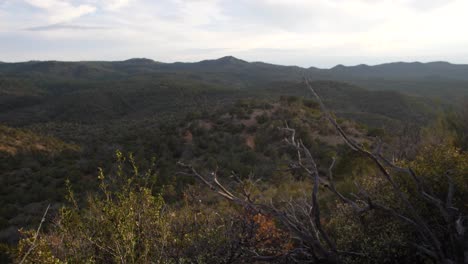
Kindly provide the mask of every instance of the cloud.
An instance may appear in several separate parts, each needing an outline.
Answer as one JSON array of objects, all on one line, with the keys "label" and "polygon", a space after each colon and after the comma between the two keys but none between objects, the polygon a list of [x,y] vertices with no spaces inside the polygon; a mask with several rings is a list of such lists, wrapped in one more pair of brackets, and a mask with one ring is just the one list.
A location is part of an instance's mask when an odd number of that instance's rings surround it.
[{"label": "cloud", "polygon": [[424,12],[439,8],[445,6],[454,2],[454,0],[405,0],[405,3],[412,8],[416,10]]},{"label": "cloud", "polygon": [[53,25],[40,26],[27,28],[24,30],[29,31],[45,31],[64,30],[96,30],[109,29],[108,27],[98,26],[79,25],[75,24],[51,24]]},{"label": "cloud", "polygon": [[128,5],[132,1],[130,0],[110,0],[106,1],[106,8],[112,11],[118,10]]},{"label": "cloud", "polygon": [[118,11],[131,4],[132,3],[140,1],[141,0],[81,0],[82,3],[91,5],[103,10],[113,12]]},{"label": "cloud", "polygon": [[25,0],[28,4],[35,7],[40,9],[45,12],[47,16],[46,18],[49,23],[59,23],[71,21],[80,17],[84,15],[92,13],[96,11],[96,7],[91,5],[85,4],[74,5],[67,1],[63,0]]}]

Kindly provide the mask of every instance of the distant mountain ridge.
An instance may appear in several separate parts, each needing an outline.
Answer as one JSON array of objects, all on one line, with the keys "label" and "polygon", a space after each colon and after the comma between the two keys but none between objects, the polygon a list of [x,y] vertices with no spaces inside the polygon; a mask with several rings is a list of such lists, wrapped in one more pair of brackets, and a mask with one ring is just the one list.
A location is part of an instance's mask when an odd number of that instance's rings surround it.
[{"label": "distant mountain ridge", "polygon": [[282,95],[311,96],[300,81],[305,75],[318,86],[325,100],[337,112],[365,117],[364,123],[377,113],[380,118],[404,121],[408,119],[426,120],[426,114],[435,111],[439,105],[434,104],[435,98],[442,100],[445,107],[457,104],[468,98],[468,65],[456,65],[443,62],[423,63],[392,63],[373,66],[361,65],[348,67],[339,65],[330,69],[306,68],[278,65],[261,62],[248,62],[229,55],[218,59],[189,63],[180,62],[165,63],[143,58],[135,58],[123,61],[83,61],[79,62],[39,61],[0,64],[0,122],[15,126],[54,121],[86,122],[90,123],[123,118],[144,118],[200,109],[217,105],[221,107],[231,103],[240,98],[252,97],[259,98],[275,98]]},{"label": "distant mountain ridge", "polygon": [[14,63],[0,63],[0,74],[4,75],[35,76],[40,75],[55,78],[96,79],[125,77],[131,74],[148,74],[166,72],[221,72],[251,76],[259,79],[280,80],[296,80],[305,75],[317,80],[330,80],[351,81],[374,80],[393,81],[397,80],[408,81],[468,81],[468,64],[453,64],[441,61],[424,63],[418,62],[398,62],[388,63],[371,66],[364,64],[353,66],[338,65],[329,69],[322,69],[314,67],[304,68],[297,66],[287,66],[271,64],[263,62],[248,62],[229,55],[221,58],[196,62],[184,62],[164,63],[145,58],[134,58],[122,61],[84,61],[72,62],[50,61],[34,61]]},{"label": "distant mountain ridge", "polygon": [[267,83],[277,81],[298,81],[305,75],[314,80],[330,80],[350,83],[371,90],[393,90],[412,95],[436,98],[441,98],[447,102],[464,100],[463,98],[468,97],[468,64],[452,64],[448,62],[438,61],[426,63],[416,62],[395,62],[371,66],[363,64],[352,66],[338,65],[329,69],[322,69],[313,67],[307,68],[271,64],[263,62],[248,62],[229,55],[221,58],[196,62],[182,62],[166,63],[144,58],[134,58],[122,61],[87,61],[71,62],[49,61],[34,61],[14,63],[0,63],[0,76],[34,79],[45,79],[59,81],[79,80],[84,81],[123,80],[137,76],[165,76],[177,74],[191,75],[195,79],[213,81],[228,88],[242,89],[263,86]]},{"label": "distant mountain ridge", "polygon": [[453,64],[446,62],[436,61],[438,62],[430,62],[426,63],[416,62],[398,62],[382,64],[371,66],[363,64],[355,66],[348,66],[338,65],[330,69],[331,74],[336,76],[343,77],[343,76],[369,79],[370,78],[387,78],[396,79],[427,78],[432,79],[436,78],[443,79],[468,80],[468,65],[462,64]]},{"label": "distant mountain ridge", "polygon": [[183,62],[179,61],[175,62],[161,62],[146,58],[132,58],[121,61],[69,61],[47,60],[33,60],[22,62],[8,62],[0,61],[3,64],[19,64],[42,63],[76,63],[80,64],[99,63],[124,63],[147,64],[152,64],[150,63],[167,65],[176,64],[178,65],[183,64],[227,64],[231,63],[242,64],[262,64],[274,66],[291,67],[296,67],[304,69],[327,71],[333,71],[345,69],[360,70],[372,69],[385,70],[400,68],[401,69],[417,69],[436,70],[441,70],[468,69],[468,64],[457,64],[444,61],[418,62],[420,61],[409,62],[399,61],[372,65],[362,64],[347,66],[340,64],[330,68],[322,68],[314,66],[311,66],[307,68],[293,65],[288,65],[288,66],[260,61],[251,61],[251,62],[228,55],[226,56],[215,59],[208,59],[195,62]]}]

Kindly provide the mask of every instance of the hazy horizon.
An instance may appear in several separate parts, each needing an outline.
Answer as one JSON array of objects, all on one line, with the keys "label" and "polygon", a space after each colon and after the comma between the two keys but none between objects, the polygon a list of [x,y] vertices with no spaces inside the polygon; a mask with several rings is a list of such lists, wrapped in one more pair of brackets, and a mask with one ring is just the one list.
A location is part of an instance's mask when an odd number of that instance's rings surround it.
[{"label": "hazy horizon", "polygon": [[424,64],[431,63],[438,63],[436,62],[448,63],[454,65],[468,65],[463,63],[453,63],[449,61],[390,61],[381,63],[371,64],[364,63],[352,64],[338,64],[328,67],[320,67],[313,65],[306,66],[289,64],[285,64],[273,63],[266,61],[251,61],[241,58],[230,55],[225,55],[225,56],[214,58],[207,58],[202,60],[192,61],[160,61],[155,59],[144,57],[134,57],[121,60],[66,60],[53,60],[55,59],[47,60],[37,60],[33,59],[24,61],[4,61],[0,60],[0,63],[16,63],[39,62],[46,62],[50,61],[65,62],[118,62],[131,60],[136,59],[146,59],[151,60],[157,63],[164,63],[168,64],[175,63],[196,63],[209,60],[216,60],[221,59],[227,57],[233,57],[237,59],[245,61],[249,63],[264,63],[277,65],[282,66],[288,66],[304,68],[305,69],[314,67],[320,69],[330,69],[342,65],[348,67],[358,66],[362,65],[369,66],[375,66],[387,64],[398,63],[409,63],[407,64],[416,63],[420,63]]},{"label": "hazy horizon", "polygon": [[468,36],[463,34],[466,21],[464,13],[468,8],[468,1],[458,0],[399,0],[395,1],[381,0],[329,0],[264,0],[250,1],[204,0],[189,1],[184,0],[0,0],[0,61],[15,62],[35,60],[84,61],[117,61],[137,57],[142,57],[164,62],[194,62],[206,59],[223,57],[227,54],[249,61],[262,61],[276,64],[309,67],[329,68],[339,64],[348,65],[366,64],[371,65],[399,61],[414,62],[446,61],[457,64],[468,64]]}]

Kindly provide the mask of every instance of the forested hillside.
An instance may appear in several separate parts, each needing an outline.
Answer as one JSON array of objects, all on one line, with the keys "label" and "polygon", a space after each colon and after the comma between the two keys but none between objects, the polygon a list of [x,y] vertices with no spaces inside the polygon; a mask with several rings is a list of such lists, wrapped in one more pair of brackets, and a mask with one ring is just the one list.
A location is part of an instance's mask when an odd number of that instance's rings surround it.
[{"label": "forested hillside", "polygon": [[[24,126],[52,121],[93,123],[124,118],[137,119],[170,115],[174,116],[191,110],[200,111],[231,103],[241,98],[277,98],[281,95],[308,95],[299,82],[304,75],[316,80],[314,84],[327,102],[336,112],[345,114],[349,118],[357,117],[361,122],[386,121],[405,121],[408,115],[420,122],[424,122],[440,108],[448,105],[446,101],[440,102],[430,96],[437,82],[432,81],[431,86],[426,89],[410,89],[405,81],[393,78],[391,85],[382,88],[386,81],[379,81],[377,86],[372,85],[373,75],[365,72],[350,81],[343,77],[346,81],[355,82],[375,92],[333,80],[341,80],[341,73],[334,68],[330,70],[304,69],[297,67],[281,66],[262,63],[250,63],[231,57],[225,57],[220,59],[203,61],[196,63],[176,63],[170,64],[160,63],[145,59],[136,59],[120,62],[42,62],[8,63],[0,65],[0,91],[2,95],[0,103],[0,121],[15,126]],[[444,92],[436,92],[452,97],[462,98],[468,89],[450,90],[444,85]],[[425,74],[412,76],[423,83]],[[406,95],[388,91],[392,90],[410,94]],[[463,66],[452,66],[462,72]],[[407,81],[415,86],[415,79]],[[425,73],[425,64],[420,71]],[[368,76],[367,80],[361,76]]]},{"label": "forested hillside", "polygon": [[[328,70],[242,61],[231,56],[194,63],[163,63],[145,59],[110,62],[103,61],[85,62],[33,61],[21,63],[0,63],[0,236],[2,260],[19,262],[23,259],[36,263],[247,263],[258,261],[284,262],[317,260],[328,263],[387,263],[462,260],[467,235],[456,232],[466,219],[468,186],[467,125],[468,66],[443,63],[398,63],[373,66],[337,67]],[[38,226],[47,207],[46,216],[40,231],[30,231]],[[413,243],[424,241],[418,248]]]}]

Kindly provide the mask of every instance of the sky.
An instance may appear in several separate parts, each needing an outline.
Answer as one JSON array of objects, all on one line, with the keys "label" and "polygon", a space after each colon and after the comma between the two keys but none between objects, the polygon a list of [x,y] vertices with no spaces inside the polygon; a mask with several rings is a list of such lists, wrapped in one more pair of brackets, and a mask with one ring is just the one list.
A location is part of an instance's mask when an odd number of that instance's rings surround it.
[{"label": "sky", "polygon": [[217,58],[230,55],[249,61],[261,61],[285,65],[313,66],[327,68],[338,65],[376,64],[397,61],[445,61],[468,64],[468,15],[468,0],[154,0],[0,0],[0,61],[9,62],[36,60],[123,60],[131,58],[147,58],[164,62],[190,62]]}]

